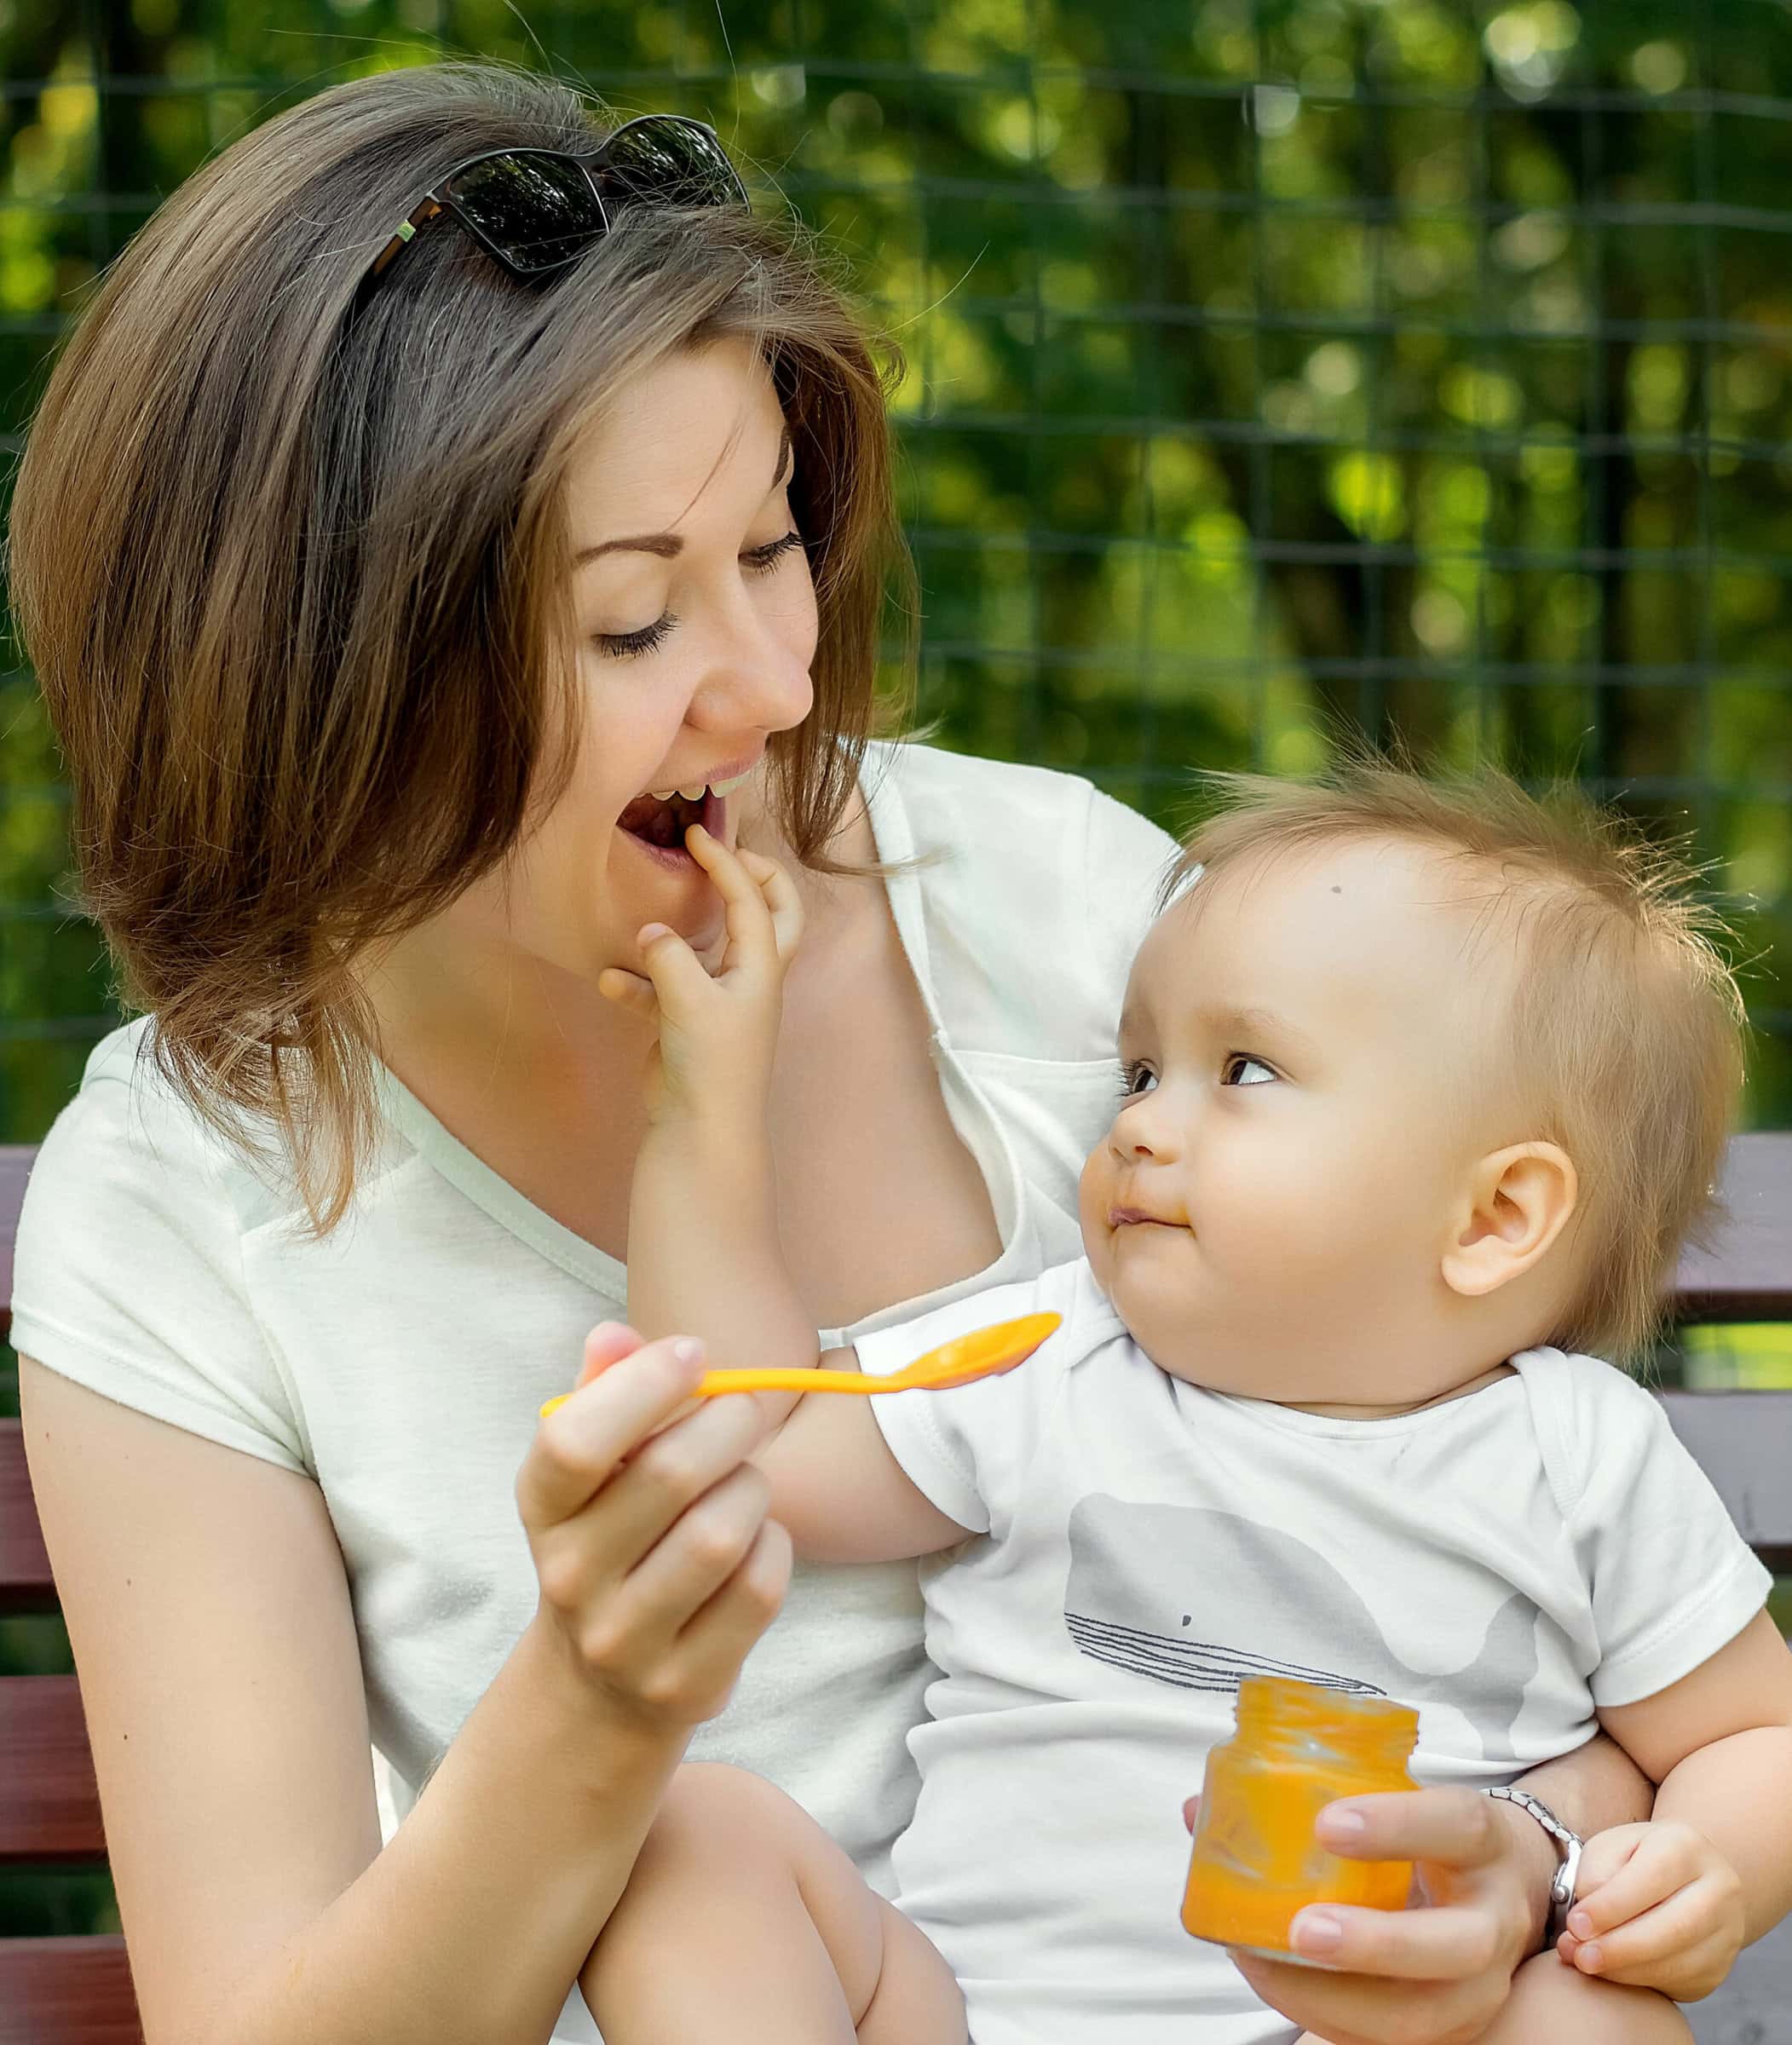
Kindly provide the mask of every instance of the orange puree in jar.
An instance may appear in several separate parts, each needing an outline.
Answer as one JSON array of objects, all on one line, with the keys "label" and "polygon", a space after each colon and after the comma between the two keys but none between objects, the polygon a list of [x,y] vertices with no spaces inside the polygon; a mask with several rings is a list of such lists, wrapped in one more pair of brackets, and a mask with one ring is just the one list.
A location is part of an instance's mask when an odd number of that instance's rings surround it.
[{"label": "orange puree in jar", "polygon": [[1417,1712],[1380,1697],[1357,1696],[1289,1679],[1258,1677],[1240,1683],[1236,1737],[1210,1752],[1181,1920],[1191,1935],[1217,1943],[1287,1956],[1291,1920],[1306,1904],[1334,1903],[1397,1910],[1406,1904],[1413,1872],[1409,1862],[1360,1862],[1335,1856],[1316,1842],[1313,1826],[1320,1809],[1340,1796],[1415,1789],[1406,1765],[1417,1737]]}]

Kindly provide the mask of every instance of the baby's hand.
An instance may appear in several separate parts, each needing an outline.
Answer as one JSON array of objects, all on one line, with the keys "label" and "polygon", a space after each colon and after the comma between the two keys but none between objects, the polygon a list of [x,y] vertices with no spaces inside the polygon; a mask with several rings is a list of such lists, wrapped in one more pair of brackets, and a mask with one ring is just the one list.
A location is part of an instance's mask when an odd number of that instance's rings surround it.
[{"label": "baby's hand", "polygon": [[638,935],[646,976],[607,967],[597,983],[603,995],[657,1024],[658,1041],[648,1070],[646,1092],[650,1118],[658,1124],[682,1116],[704,1118],[763,1115],[779,1026],[783,975],[801,937],[802,909],[790,876],[775,861],[750,851],[732,852],[699,825],[687,832],[687,849],[713,881],[725,905],[727,943],[713,975],[682,936],[664,925],[647,925]]},{"label": "baby's hand", "polygon": [[1591,1837],[1582,1852],[1575,1904],[1557,1949],[1564,1961],[1585,1973],[1625,1985],[1653,1988],[1678,2001],[1694,2001],[1708,1994],[1725,1979],[1743,1941],[1744,1921],[1740,1880],[1731,1864],[1702,1834],[1683,1823],[1652,1821],[1617,1826]]}]

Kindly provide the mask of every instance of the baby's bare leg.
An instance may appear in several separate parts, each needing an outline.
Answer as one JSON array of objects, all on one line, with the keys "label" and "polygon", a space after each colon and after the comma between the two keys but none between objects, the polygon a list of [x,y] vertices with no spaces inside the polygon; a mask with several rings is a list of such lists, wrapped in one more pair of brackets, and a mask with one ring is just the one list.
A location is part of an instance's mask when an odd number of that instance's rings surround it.
[{"label": "baby's bare leg", "polygon": [[[1693,2034],[1680,2007],[1654,1990],[1622,1986],[1577,1973],[1551,1952],[1527,1961],[1514,1976],[1511,1995],[1495,2021],[1474,2041],[1474,2045],[1690,2045]],[[1297,2045],[1327,2045],[1317,2034],[1304,2034]]]},{"label": "baby's bare leg", "polygon": [[965,2045],[962,2000],[948,1970],[928,1939],[867,1887],[846,1856],[795,1803],[758,1777],[729,1767],[692,1763],[678,1770],[623,1897],[580,1975],[581,1990],[608,2045]]}]

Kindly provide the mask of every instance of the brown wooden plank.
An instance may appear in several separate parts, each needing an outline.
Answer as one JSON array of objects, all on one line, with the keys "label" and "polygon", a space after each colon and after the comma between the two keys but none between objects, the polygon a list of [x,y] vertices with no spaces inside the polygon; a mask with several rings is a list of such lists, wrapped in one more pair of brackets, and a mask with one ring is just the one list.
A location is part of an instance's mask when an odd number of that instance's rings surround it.
[{"label": "brown wooden plank", "polygon": [[1776,1571],[1792,1572],[1792,1391],[1668,1391],[1661,1395],[1674,1430],[1711,1479],[1742,1534]]},{"label": "brown wooden plank", "polygon": [[0,1144],[0,1340],[9,1334],[14,1273],[14,1247],[19,1216],[31,1166],[36,1155],[36,1146]]},{"label": "brown wooden plank", "polygon": [[96,1784],[77,1681],[72,1676],[9,1677],[0,1683],[0,1754],[6,1758],[0,1773],[0,1862],[63,1863],[98,1861],[106,1854]]},{"label": "brown wooden plank", "polygon": [[55,1610],[56,1604],[48,1556],[43,1546],[24,1453],[20,1423],[0,1419],[0,1615]]},{"label": "brown wooden plank", "polygon": [[0,1940],[0,2045],[143,2045],[123,1938],[113,1936]]},{"label": "brown wooden plank", "polygon": [[1719,1184],[1726,1213],[1708,1249],[1689,1249],[1682,1258],[1676,1280],[1677,1316],[1684,1321],[1737,1321],[1792,1319],[1792,1132],[1744,1132],[1731,1141]]}]

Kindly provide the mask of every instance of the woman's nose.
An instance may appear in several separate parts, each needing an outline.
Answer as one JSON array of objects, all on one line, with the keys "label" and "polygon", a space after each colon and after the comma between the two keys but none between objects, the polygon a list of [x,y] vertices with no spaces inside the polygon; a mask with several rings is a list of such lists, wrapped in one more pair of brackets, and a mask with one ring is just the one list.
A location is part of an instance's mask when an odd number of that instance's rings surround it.
[{"label": "woman's nose", "polygon": [[809,668],[815,645],[813,631],[798,629],[798,620],[784,619],[785,629],[743,601],[718,625],[701,681],[694,694],[686,720],[696,728],[730,730],[749,726],[769,731],[787,729],[801,723],[813,706],[814,687]]}]

